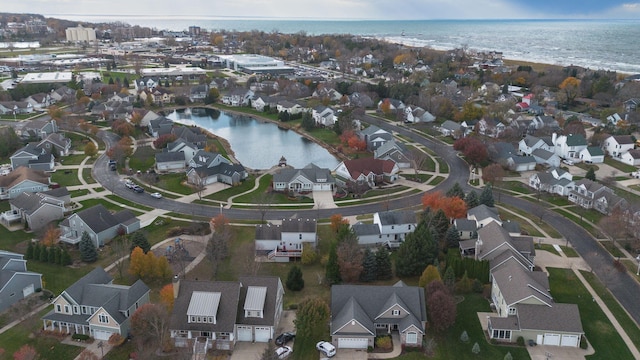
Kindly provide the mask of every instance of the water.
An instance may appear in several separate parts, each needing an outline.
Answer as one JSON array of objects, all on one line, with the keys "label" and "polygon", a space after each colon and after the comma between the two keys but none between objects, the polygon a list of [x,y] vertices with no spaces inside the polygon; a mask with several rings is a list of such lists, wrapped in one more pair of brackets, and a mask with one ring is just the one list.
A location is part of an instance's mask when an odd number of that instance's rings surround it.
[{"label": "water", "polygon": [[211,109],[196,109],[192,110],[190,115],[183,110],[175,111],[167,116],[171,120],[188,126],[195,125],[225,139],[229,142],[237,160],[245,167],[258,170],[268,169],[278,164],[279,160],[283,155],[287,160],[287,164],[299,169],[312,162],[319,167],[332,169],[337,166],[338,160],[325,149],[314,142],[310,141],[293,131],[280,129],[276,124],[269,122],[262,122],[252,117],[232,114]]},{"label": "water", "polygon": [[640,20],[418,20],[406,21],[286,20],[240,19],[205,17],[188,17],[100,16],[56,15],[65,18],[95,22],[105,21],[109,22],[118,21],[159,29],[186,30],[191,24],[210,31],[224,30],[231,31],[259,31],[292,34],[303,32],[310,35],[333,34],[351,34],[378,38],[413,46],[427,46],[435,49],[444,50],[464,47],[482,51],[501,51],[507,59],[519,60],[561,65],[575,65],[593,69],[612,70],[625,73],[640,73],[640,47],[636,46],[640,33]]}]

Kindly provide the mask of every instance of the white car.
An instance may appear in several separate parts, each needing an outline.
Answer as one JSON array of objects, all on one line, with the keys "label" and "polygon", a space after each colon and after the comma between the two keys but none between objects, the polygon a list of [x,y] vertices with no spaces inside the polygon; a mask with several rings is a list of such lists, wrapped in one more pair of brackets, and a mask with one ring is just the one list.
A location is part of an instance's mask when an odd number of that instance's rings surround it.
[{"label": "white car", "polygon": [[289,356],[293,351],[291,347],[289,346],[284,346],[276,349],[275,353],[278,359],[283,359]]},{"label": "white car", "polygon": [[151,193],[150,196],[154,198],[158,199],[162,198],[162,194],[161,194],[157,192],[153,192],[155,193]]},{"label": "white car", "polygon": [[574,162],[571,160],[567,159],[563,159],[562,162],[565,164],[570,165],[574,165]]},{"label": "white car", "polygon": [[334,345],[333,346],[330,342],[322,341],[321,341],[316,344],[316,348],[317,350],[322,352],[325,356],[329,357],[333,357],[336,353],[336,349]]}]

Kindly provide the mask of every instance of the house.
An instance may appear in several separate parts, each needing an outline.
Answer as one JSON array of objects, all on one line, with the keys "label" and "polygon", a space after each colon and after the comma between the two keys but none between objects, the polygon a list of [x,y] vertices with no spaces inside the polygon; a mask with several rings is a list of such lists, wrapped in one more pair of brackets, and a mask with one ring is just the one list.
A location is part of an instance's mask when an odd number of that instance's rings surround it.
[{"label": "house", "polygon": [[34,193],[26,192],[22,193],[13,199],[9,200],[11,209],[1,214],[0,219],[9,222],[20,220],[27,227],[33,231],[36,231],[43,228],[51,222],[63,219],[66,211],[66,205],[70,203],[70,196],[65,186],[60,188],[47,191]]},{"label": "house", "polygon": [[286,262],[299,260],[304,249],[304,244],[306,243],[315,248],[317,241],[317,221],[314,219],[283,219],[280,225],[268,223],[256,225],[255,240],[256,256],[266,256],[269,261],[280,262]]},{"label": "house", "polygon": [[0,313],[4,312],[13,305],[21,300],[26,298],[35,292],[42,290],[42,275],[38,273],[28,271],[24,255],[16,253],[0,250]]},{"label": "house", "polygon": [[381,146],[385,143],[393,139],[393,135],[387,131],[382,129],[374,125],[372,125],[358,132],[359,138],[365,142],[367,146],[367,150],[373,151]]},{"label": "house", "polygon": [[152,137],[157,138],[162,135],[170,134],[173,126],[173,121],[163,116],[149,121],[148,130],[149,133]]},{"label": "house", "polygon": [[477,128],[479,134],[494,138],[498,137],[505,131],[506,127],[503,123],[496,119],[490,118],[482,118],[478,123]]},{"label": "house", "polygon": [[390,160],[383,160],[371,158],[359,158],[361,159],[346,160],[340,163],[334,171],[336,178],[336,182],[339,186],[355,188],[372,188],[379,184],[386,182],[394,182],[398,177],[399,168],[396,163]]},{"label": "house", "polygon": [[240,164],[234,164],[220,154],[199,150],[188,164],[189,168],[187,175],[188,182],[200,186],[205,186],[213,183],[220,182],[229,185],[237,185],[248,177],[246,169]]},{"label": "house", "polygon": [[636,111],[640,105],[640,99],[638,98],[631,98],[623,102],[624,111],[628,113]]},{"label": "house", "polygon": [[36,145],[46,151],[46,152],[55,154],[59,157],[69,155],[71,148],[71,140],[60,133],[51,133]]},{"label": "house", "polygon": [[506,159],[507,166],[510,170],[519,172],[528,171],[534,170],[537,163],[535,158],[532,156],[524,156],[512,155]]},{"label": "house", "polygon": [[590,146],[580,152],[579,155],[580,160],[587,163],[603,163],[605,154],[601,148],[596,146]]},{"label": "house", "polygon": [[616,135],[607,137],[602,145],[602,150],[608,155],[614,158],[620,158],[622,154],[634,149],[635,145],[635,141],[633,139],[630,135]]},{"label": "house", "polygon": [[548,170],[536,173],[531,175],[528,182],[529,186],[539,191],[543,191],[562,196],[568,196],[570,191],[572,190],[575,185],[572,179],[572,174],[561,168],[557,167],[553,167]]},{"label": "house", "polygon": [[126,338],[130,332],[130,318],[138,308],[148,303],[150,290],[145,283],[138,279],[132,286],[113,284],[113,278],[101,267],[97,267],[65,290],[52,301],[54,309],[42,317],[44,330],[58,331],[64,333],[85,334],[97,340],[106,341],[114,334],[118,334]]},{"label": "house", "polygon": [[349,105],[353,107],[360,108],[371,108],[373,105],[373,100],[367,95],[363,93],[357,92],[353,92],[349,97]]},{"label": "house", "polygon": [[42,111],[52,104],[54,103],[49,93],[37,93],[26,97],[25,101],[31,104],[34,110],[38,111]]},{"label": "house", "polygon": [[185,170],[186,168],[185,154],[181,152],[174,152],[168,151],[164,148],[163,152],[157,153],[155,155],[155,163],[156,171],[161,173],[174,172],[180,172]]},{"label": "house", "polygon": [[569,192],[568,200],[586,209],[591,209],[593,208],[606,215],[609,215],[615,207],[625,207],[627,204],[626,200],[616,195],[615,194],[612,189],[588,179],[582,179],[576,182],[574,188]]},{"label": "house", "polygon": [[10,157],[11,164],[13,169],[16,169],[20,167],[27,167],[35,170],[48,171],[53,171],[55,164],[55,160],[51,152],[47,152],[45,148],[41,147],[36,143],[30,143],[13,153]]},{"label": "house", "polygon": [[548,142],[543,138],[536,137],[531,135],[527,135],[519,141],[518,146],[518,150],[520,154],[527,155],[532,155],[534,150],[541,149],[552,152],[554,151],[554,146],[549,137]]},{"label": "house", "polygon": [[237,341],[256,342],[267,342],[275,338],[275,331],[281,318],[284,290],[280,279],[276,277],[240,277],[238,281],[199,281],[174,279],[174,306],[170,317],[169,326],[170,335],[176,347],[188,347],[194,349],[196,353],[206,353],[208,349],[233,350]]},{"label": "house", "polygon": [[61,230],[60,241],[70,244],[77,244],[80,242],[84,232],[87,232],[97,249],[104,245],[122,232],[125,234],[130,234],[140,229],[140,221],[130,210],[125,209],[113,214],[106,209],[103,205],[99,204],[92,207],[85,209],[73,214],[61,222],[59,226]]},{"label": "house", "polygon": [[377,110],[379,111],[386,112],[382,109],[386,106],[388,106],[388,112],[393,113],[395,113],[399,111],[404,111],[404,110],[406,106],[402,101],[397,99],[386,98],[384,99],[379,101],[377,105]]},{"label": "house", "polygon": [[473,239],[477,237],[477,221],[471,220],[464,218],[460,218],[454,220],[453,226],[457,229],[461,240],[468,240]]},{"label": "house", "polygon": [[559,167],[561,162],[560,157],[553,152],[546,150],[542,148],[538,148],[533,150],[531,154],[538,165],[539,164],[552,167]]},{"label": "house", "polygon": [[24,124],[21,128],[19,135],[25,138],[35,137],[40,139],[44,139],[50,134],[58,132],[58,128],[56,120],[46,117],[36,119],[32,120]]},{"label": "house", "polygon": [[8,175],[0,177],[0,199],[12,199],[17,197],[24,192],[31,193],[49,191],[50,179],[43,171],[36,170],[26,167],[20,167],[8,173]]},{"label": "house", "polygon": [[199,128],[192,126],[193,127],[181,126],[173,126],[170,133],[176,137],[176,141],[181,140],[186,142],[191,143],[201,149],[205,148],[207,144],[207,137]]},{"label": "house", "polygon": [[497,209],[493,207],[489,207],[483,204],[467,210],[467,219],[471,220],[476,222],[476,228],[481,228],[493,222],[497,223],[501,226],[503,221],[501,220]]},{"label": "house", "polygon": [[398,168],[403,169],[412,168],[412,160],[413,156],[407,148],[401,143],[399,143],[394,140],[391,140],[386,142],[382,145],[374,150],[374,158],[384,160],[391,160],[397,164]]},{"label": "house", "polygon": [[286,100],[282,100],[277,102],[276,109],[277,107],[278,112],[287,112],[292,115],[296,114],[300,114],[308,110],[305,107],[298,103],[292,101]]},{"label": "house", "polygon": [[335,191],[335,181],[329,169],[321,168],[311,163],[301,169],[297,169],[285,168],[277,170],[273,175],[273,191],[285,191],[297,193],[304,193],[314,191]]},{"label": "house", "polygon": [[336,111],[330,107],[328,107],[323,105],[319,105],[312,109],[312,117],[314,121],[317,126],[331,127],[337,122],[337,118]]},{"label": "house", "polygon": [[189,98],[191,102],[201,102],[205,100],[209,94],[209,86],[205,84],[200,84],[202,85],[195,85],[190,88],[189,94]]},{"label": "house", "polygon": [[636,166],[640,166],[640,149],[633,149],[635,150],[630,150],[623,154],[622,155],[618,160],[629,165]]},{"label": "house", "polygon": [[168,143],[165,150],[168,152],[179,153],[183,154],[184,162],[189,163],[201,148],[200,146],[191,142],[180,137],[174,142]]},{"label": "house", "polygon": [[450,136],[455,139],[461,137],[462,133],[462,128],[460,124],[456,122],[449,120],[445,120],[441,125],[439,129],[441,134],[444,136]]},{"label": "house", "polygon": [[420,287],[408,286],[401,281],[392,286],[354,285],[332,285],[331,290],[331,316],[330,329],[331,341],[336,348],[343,349],[366,349],[374,346],[374,339],[377,335],[398,333],[403,347],[421,347],[423,337],[426,330],[426,311],[424,289]]},{"label": "house", "polygon": [[435,121],[436,117],[427,111],[419,107],[414,107],[408,106],[403,110],[404,116],[404,121],[407,123],[417,123],[421,122],[426,123]]},{"label": "house", "polygon": [[358,239],[358,245],[386,245],[390,247],[394,247],[399,246],[401,242],[405,239],[408,234],[414,232],[417,225],[417,221],[415,212],[408,210],[396,210],[392,211],[378,212],[374,214],[373,224],[359,222],[351,226]]},{"label": "house", "polygon": [[236,106],[246,106],[255,93],[250,90],[241,88],[237,88],[232,90],[228,93],[222,96],[221,100],[225,105]]},{"label": "house", "polygon": [[55,90],[50,93],[50,96],[53,103],[60,102],[69,102],[77,100],[75,96],[77,91],[66,86],[61,86]]},{"label": "house", "polygon": [[0,101],[0,114],[18,115],[19,114],[28,114],[33,113],[34,109],[32,104],[26,101]]},{"label": "house", "polygon": [[492,288],[491,297],[499,316],[489,316],[487,329],[489,337],[498,341],[514,342],[520,337],[524,338],[525,343],[531,341],[541,345],[578,347],[584,331],[582,327],[578,306],[574,304],[555,303],[549,291],[549,284],[546,272],[526,270],[515,261],[511,260],[492,272]]},{"label": "house", "polygon": [[502,267],[511,260],[515,260],[520,267],[529,271],[534,270],[535,249],[532,237],[519,237],[510,235],[509,231],[496,222],[493,222],[477,230],[477,240],[472,240],[460,241],[460,248],[463,255],[467,255],[472,254],[476,260],[485,260],[489,261],[490,267],[490,278],[493,271]]},{"label": "house", "polygon": [[336,90],[332,88],[327,88],[323,86],[319,86],[317,90],[316,90],[312,93],[312,97],[317,98],[323,99],[327,99],[331,102],[335,102],[339,101],[342,97],[343,95]]},{"label": "house", "polygon": [[569,159],[579,161],[579,155],[582,150],[586,149],[588,145],[586,140],[584,136],[580,134],[558,135],[555,133],[553,133],[552,138],[552,142],[554,145],[554,151],[560,158],[565,159]]}]

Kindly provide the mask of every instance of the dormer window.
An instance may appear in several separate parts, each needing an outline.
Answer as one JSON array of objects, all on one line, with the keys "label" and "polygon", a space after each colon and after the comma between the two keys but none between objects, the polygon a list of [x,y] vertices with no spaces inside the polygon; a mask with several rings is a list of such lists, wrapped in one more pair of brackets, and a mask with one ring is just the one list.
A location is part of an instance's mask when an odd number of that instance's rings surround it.
[{"label": "dormer window", "polygon": [[509,309],[509,315],[516,315],[516,309],[511,307]]},{"label": "dormer window", "polygon": [[392,315],[395,316],[399,316],[400,314],[400,310],[392,310]]},{"label": "dormer window", "polygon": [[109,323],[109,319],[108,316],[104,313],[100,313],[98,317],[98,321],[101,323],[107,324]]}]

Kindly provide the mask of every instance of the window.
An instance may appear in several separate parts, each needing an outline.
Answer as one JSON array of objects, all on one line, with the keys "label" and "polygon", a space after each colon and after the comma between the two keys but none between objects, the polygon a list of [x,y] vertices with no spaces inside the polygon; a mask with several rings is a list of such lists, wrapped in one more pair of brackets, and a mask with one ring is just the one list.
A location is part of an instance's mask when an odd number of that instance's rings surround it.
[{"label": "window", "polygon": [[395,227],[393,224],[391,227],[392,231]]},{"label": "window", "polygon": [[103,313],[100,313],[98,317],[99,322],[102,323],[108,324],[109,323],[109,319],[107,315]]},{"label": "window", "polygon": [[515,308],[511,308],[510,306],[509,311],[509,315],[514,315],[516,314],[516,310]]},{"label": "window", "polygon": [[413,344],[417,343],[417,333],[415,332],[408,332],[406,336],[406,343]]},{"label": "window", "polygon": [[57,304],[56,307],[56,312],[61,312],[62,310],[62,308],[60,304]]},{"label": "window", "polygon": [[196,317],[195,316],[191,316],[190,318],[190,322],[193,323],[197,322],[196,321]]},{"label": "window", "polygon": [[85,306],[81,306],[82,315],[83,314],[87,314],[87,307]]},{"label": "window", "polygon": [[302,237],[302,234],[299,234],[299,238],[301,241]]},{"label": "window", "polygon": [[408,226],[408,230],[411,230],[411,226],[410,223]]},{"label": "window", "polygon": [[69,314],[70,312],[71,314],[71,309],[69,305],[64,305],[64,312]]},{"label": "window", "polygon": [[392,315],[395,316],[399,316],[400,314],[400,310],[392,310]]},{"label": "window", "polygon": [[75,305],[74,304],[73,309],[74,314],[78,314],[80,313],[79,310],[79,306]]}]

